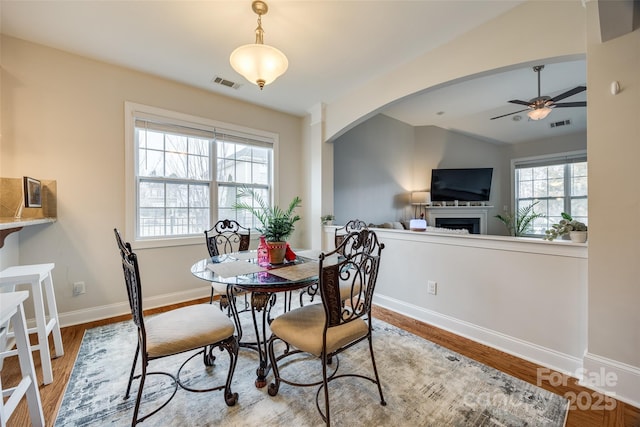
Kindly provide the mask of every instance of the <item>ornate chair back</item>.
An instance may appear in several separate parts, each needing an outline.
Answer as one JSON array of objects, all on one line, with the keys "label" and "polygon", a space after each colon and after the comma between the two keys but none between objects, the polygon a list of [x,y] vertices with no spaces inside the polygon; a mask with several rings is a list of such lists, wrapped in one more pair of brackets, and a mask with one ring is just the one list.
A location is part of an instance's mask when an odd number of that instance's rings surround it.
[{"label": "ornate chair back", "polygon": [[[321,294],[322,304],[311,304],[286,312],[274,319],[271,325],[272,334],[268,344],[269,356],[273,370],[274,379],[267,391],[272,397],[278,393],[281,382],[294,386],[320,386],[316,394],[316,406],[326,425],[330,427],[330,403],[328,383],[337,378],[353,377],[366,379],[377,385],[381,404],[386,406],[376,366],[372,342],[372,319],[371,314],[372,300],[377,279],[381,253],[384,246],[373,231],[364,228],[345,235],[340,244],[334,251],[321,254],[319,258],[319,273],[318,286]],[[290,367],[294,370],[295,359],[283,360],[302,352],[306,352],[319,358],[322,371],[322,380],[318,381],[316,376],[314,382],[304,383],[282,376],[279,369]],[[361,371],[338,374],[338,355],[364,340],[368,341],[373,373],[366,376]],[[341,288],[345,283],[351,291],[351,298],[346,301],[341,297]],[[278,341],[285,343],[282,354],[277,355],[274,344]],[[324,409],[321,408],[319,396],[324,391]],[[334,373],[329,373],[327,367],[330,363],[335,366]],[[331,362],[335,356],[336,363]]]},{"label": "ornate chair back", "polygon": [[364,221],[357,219],[350,220],[342,227],[336,228],[334,236],[334,243],[336,248],[339,247],[346,236],[355,231],[359,231],[363,229],[369,229]]},{"label": "ornate chair back", "polygon": [[141,351],[146,352],[146,334],[143,316],[141,284],[137,256],[132,250],[130,243],[124,241],[121,236],[118,230],[114,229],[117,244],[120,252],[126,287],[133,320],[138,329],[138,335]]},{"label": "ornate chair back", "polygon": [[211,229],[204,232],[208,251],[210,256],[216,256],[222,254],[239,251],[248,250],[250,243],[250,229],[242,226],[236,220],[224,219],[217,222]]},{"label": "ornate chair back", "polygon": [[[211,391],[224,389],[224,399],[228,406],[234,406],[239,396],[231,391],[231,384],[237,360],[238,342],[234,334],[235,328],[233,322],[216,308],[208,304],[188,305],[158,314],[145,325],[142,304],[141,282],[137,256],[132,250],[130,243],[124,241],[118,229],[114,229],[115,238],[120,252],[126,287],[133,320],[137,327],[138,344],[135,352],[124,399],[129,398],[134,378],[140,380],[133,412],[132,427],[163,409],[174,397],[178,387],[195,392]],[[230,358],[229,367],[224,384],[217,384],[212,387],[196,389],[181,379],[181,371],[190,360],[202,354],[204,366],[211,367],[216,357],[212,354],[215,347],[227,351]],[[146,377],[152,374],[165,375],[173,379],[173,393],[167,392],[168,396],[162,404],[158,404],[153,410],[141,417],[139,413]],[[178,369],[176,374],[156,371],[147,373],[149,361],[190,351],[198,349],[203,349],[190,355]],[[135,374],[139,355],[141,357],[140,374]]]},{"label": "ornate chair back", "polygon": [[[325,335],[328,329],[335,326],[339,326],[361,317],[370,317],[373,295],[377,279],[381,253],[384,245],[380,243],[375,232],[364,228],[359,231],[354,231],[344,236],[340,245],[332,252],[320,256],[319,288],[326,315]],[[345,290],[349,290],[346,299]]]}]

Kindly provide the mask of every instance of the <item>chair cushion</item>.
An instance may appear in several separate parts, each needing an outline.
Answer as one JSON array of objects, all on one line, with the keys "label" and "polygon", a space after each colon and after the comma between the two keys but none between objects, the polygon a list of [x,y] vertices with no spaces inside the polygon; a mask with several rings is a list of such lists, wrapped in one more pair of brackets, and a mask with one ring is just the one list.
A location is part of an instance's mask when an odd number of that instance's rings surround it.
[{"label": "chair cushion", "polygon": [[174,354],[201,347],[221,341],[233,335],[235,330],[234,324],[217,306],[209,304],[200,304],[187,306],[144,319],[147,335],[147,352],[150,357],[159,357]]},{"label": "chair cushion", "polygon": [[[270,326],[273,333],[284,341],[296,348],[319,357],[322,351],[323,333],[325,321],[324,309],[322,304],[313,304],[296,309],[283,314],[274,319]],[[327,352],[330,353],[368,334],[368,324],[363,319],[356,319],[348,323],[327,329]]]}]

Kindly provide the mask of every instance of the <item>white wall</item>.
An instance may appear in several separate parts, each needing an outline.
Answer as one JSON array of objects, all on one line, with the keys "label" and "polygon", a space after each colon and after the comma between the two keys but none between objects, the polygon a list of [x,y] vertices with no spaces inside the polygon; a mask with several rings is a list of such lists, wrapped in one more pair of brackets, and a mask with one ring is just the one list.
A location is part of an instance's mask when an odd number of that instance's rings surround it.
[{"label": "white wall", "polygon": [[504,146],[505,155],[508,160],[519,158],[531,157],[545,155],[568,152],[578,151],[587,149],[587,133],[584,131],[555,137],[529,141],[516,144],[512,144]]},{"label": "white wall", "polygon": [[[375,295],[375,303],[420,320],[546,366],[572,373],[582,367],[582,358],[587,346],[587,247],[564,241],[550,242],[534,239],[493,236],[449,236],[436,233],[376,229],[379,239],[385,245]],[[437,295],[427,294],[427,281],[437,281]]]},{"label": "white wall", "polygon": [[[277,176],[279,200],[287,203],[296,195],[306,198],[306,190],[298,177],[302,176],[302,118],[278,112],[155,77],[4,36],[2,40],[2,149],[0,165],[4,177],[30,176],[57,180],[58,196],[58,221],[51,225],[27,227],[16,234],[19,239],[19,255],[17,259],[21,264],[51,262],[57,264],[53,274],[59,311],[64,314],[62,322],[83,321],[81,311],[90,309],[89,316],[100,317],[127,312],[126,294],[112,229],[116,227],[123,230],[125,222],[125,188],[124,101],[129,101],[277,133],[280,141]],[[210,294],[207,285],[190,274],[191,264],[207,255],[204,241],[199,245],[157,249],[139,250],[145,298],[166,298],[152,301],[158,304]],[[88,293],[72,298],[72,283],[76,281],[85,281]],[[294,236],[294,245],[306,245],[300,236]],[[5,247],[0,252],[5,257]]]}]

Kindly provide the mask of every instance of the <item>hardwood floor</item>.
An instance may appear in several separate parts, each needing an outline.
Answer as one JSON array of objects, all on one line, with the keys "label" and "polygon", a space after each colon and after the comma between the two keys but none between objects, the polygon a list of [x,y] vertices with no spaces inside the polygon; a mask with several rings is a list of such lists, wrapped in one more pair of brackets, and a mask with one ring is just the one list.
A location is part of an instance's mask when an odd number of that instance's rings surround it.
[{"label": "hardwood floor", "polygon": [[[577,380],[508,354],[421,322],[397,314],[391,311],[376,307],[374,311],[375,317],[461,354],[532,384],[538,385],[538,368],[543,373],[542,380],[539,386],[554,393],[568,397],[575,407],[569,411],[566,426],[571,427],[601,426],[640,427],[640,409],[595,392],[577,384]],[[584,403],[592,402],[589,407]],[[551,381],[545,379],[550,377]]]},{"label": "hardwood floor", "polygon": [[[539,368],[543,370],[546,379],[541,382],[540,386],[555,393],[569,397],[578,397],[572,400],[576,408],[569,411],[566,425],[570,427],[587,427],[591,426],[616,427],[640,427],[640,409],[608,397],[603,396],[577,384],[576,380],[548,370],[540,366],[448,332],[384,309],[377,307],[373,310],[375,317],[499,370],[533,384],[537,384]],[[53,367],[54,382],[46,386],[39,386],[45,419],[48,427],[53,424],[75,361],[85,330],[94,327],[130,318],[130,316],[119,317],[85,324],[62,328],[62,335],[65,351],[65,355],[52,361]],[[1,375],[3,387],[7,387],[17,384],[19,369],[16,356],[5,360]],[[8,423],[8,427],[26,426],[30,425],[26,402],[24,398]],[[38,381],[42,381],[39,355],[34,352],[34,361],[38,375]],[[148,310],[149,314],[175,308],[183,304],[160,309]],[[192,302],[209,302],[207,298]],[[584,407],[587,402],[591,402],[590,407]]]}]

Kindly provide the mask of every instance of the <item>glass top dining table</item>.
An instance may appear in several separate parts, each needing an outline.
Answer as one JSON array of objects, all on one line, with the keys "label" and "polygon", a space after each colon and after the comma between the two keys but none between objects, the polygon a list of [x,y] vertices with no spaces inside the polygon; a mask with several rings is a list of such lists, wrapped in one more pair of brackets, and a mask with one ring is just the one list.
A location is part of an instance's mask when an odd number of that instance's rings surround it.
[{"label": "glass top dining table", "polygon": [[203,280],[234,286],[245,291],[254,292],[264,292],[269,293],[300,289],[309,284],[317,281],[318,273],[318,256],[321,252],[312,250],[298,251],[295,260],[278,265],[259,266],[257,260],[257,252],[254,250],[231,253],[202,259],[191,266],[191,271],[193,275]]},{"label": "glass top dining table", "polygon": [[[269,369],[267,357],[267,327],[270,322],[270,310],[275,304],[277,293],[285,293],[284,310],[290,309],[291,301],[290,291],[304,289],[317,283],[319,270],[318,257],[321,251],[305,250],[296,252],[297,256],[295,260],[278,265],[259,266],[257,260],[257,252],[254,250],[231,253],[202,259],[192,265],[191,272],[197,278],[216,284],[227,285],[227,296],[236,327],[240,345],[257,351],[259,355],[259,366],[257,370],[256,387],[264,387]],[[250,306],[256,338],[256,342],[242,342],[242,328],[236,305],[236,295],[242,292],[250,292]],[[262,312],[262,317],[255,314]],[[260,323],[258,317],[262,318]]]}]

